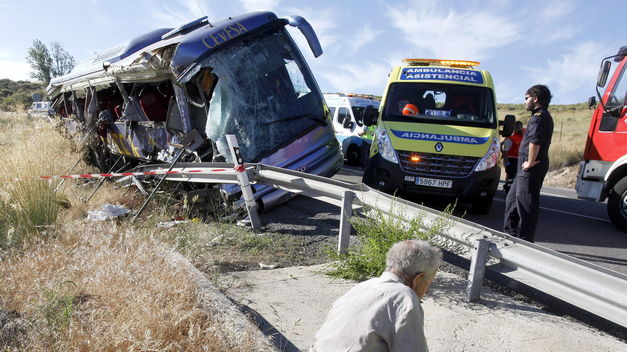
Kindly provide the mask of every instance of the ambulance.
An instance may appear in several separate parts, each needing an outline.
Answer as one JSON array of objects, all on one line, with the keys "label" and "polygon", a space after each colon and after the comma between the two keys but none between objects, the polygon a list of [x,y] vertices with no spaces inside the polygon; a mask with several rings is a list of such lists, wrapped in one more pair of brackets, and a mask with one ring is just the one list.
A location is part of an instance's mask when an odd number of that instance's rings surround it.
[{"label": "ambulance", "polygon": [[500,134],[493,80],[489,72],[475,68],[480,63],[471,61],[429,59],[404,59],[405,65],[393,67],[378,113],[372,110],[364,116],[365,123],[376,127],[368,161],[363,177],[363,183],[387,193],[404,197],[455,200],[459,203],[471,203],[473,212],[485,215],[489,212],[500,179],[500,149],[499,134],[508,135],[513,129],[513,121],[509,118]]},{"label": "ambulance", "polygon": [[364,125],[363,117],[366,107],[371,106],[377,110],[380,102],[367,96],[357,94],[329,93],[325,93],[324,97],[329,110],[336,137],[342,148],[342,151],[347,164],[351,165],[362,166],[367,162],[372,139],[372,128]]}]

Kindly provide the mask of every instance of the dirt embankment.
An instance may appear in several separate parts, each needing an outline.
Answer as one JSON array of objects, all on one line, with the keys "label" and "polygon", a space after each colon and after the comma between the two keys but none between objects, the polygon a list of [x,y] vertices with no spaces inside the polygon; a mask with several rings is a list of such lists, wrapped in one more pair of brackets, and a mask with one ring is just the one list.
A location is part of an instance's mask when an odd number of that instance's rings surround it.
[{"label": "dirt embankment", "polygon": [[546,175],[544,183],[545,186],[561,187],[574,189],[576,184],[577,174],[579,169],[579,165],[572,165],[560,169],[551,171]]}]

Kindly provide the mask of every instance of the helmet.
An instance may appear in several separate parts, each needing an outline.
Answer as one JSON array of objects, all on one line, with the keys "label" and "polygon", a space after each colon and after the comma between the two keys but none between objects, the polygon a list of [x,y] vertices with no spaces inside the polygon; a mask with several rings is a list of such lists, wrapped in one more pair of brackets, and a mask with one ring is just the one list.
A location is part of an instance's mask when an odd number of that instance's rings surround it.
[{"label": "helmet", "polygon": [[402,114],[406,116],[416,116],[418,113],[418,108],[413,104],[407,104],[403,107],[402,112]]}]

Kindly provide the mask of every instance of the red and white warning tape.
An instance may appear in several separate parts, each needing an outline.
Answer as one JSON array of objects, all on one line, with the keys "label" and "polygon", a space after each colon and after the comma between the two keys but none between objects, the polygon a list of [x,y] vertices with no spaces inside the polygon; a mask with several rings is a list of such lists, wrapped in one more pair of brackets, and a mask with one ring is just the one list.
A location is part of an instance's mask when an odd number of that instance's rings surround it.
[{"label": "red and white warning tape", "polygon": [[229,171],[229,169],[193,169],[189,170],[179,171],[171,170],[173,171],[162,170],[142,172],[133,172],[111,173],[89,174],[66,175],[44,176],[40,176],[41,179],[70,179],[93,178],[123,177],[126,176],[141,176],[158,175],[181,174],[193,173],[214,172]]}]

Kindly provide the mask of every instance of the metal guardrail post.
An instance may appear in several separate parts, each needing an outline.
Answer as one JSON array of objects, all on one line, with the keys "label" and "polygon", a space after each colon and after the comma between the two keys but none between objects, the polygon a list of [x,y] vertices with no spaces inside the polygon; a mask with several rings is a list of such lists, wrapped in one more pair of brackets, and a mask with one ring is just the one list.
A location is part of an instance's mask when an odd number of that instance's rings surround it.
[{"label": "metal guardrail post", "polygon": [[345,253],[349,245],[350,232],[352,227],[350,223],[350,218],[352,215],[352,204],[354,197],[354,193],[350,191],[344,191],[342,198],[342,202],[340,222],[339,232],[338,247],[338,253],[342,254]]},{"label": "metal guardrail post", "polygon": [[468,300],[471,302],[479,300],[484,277],[490,242],[485,239],[475,239],[468,281],[468,285],[466,290],[468,295]]},{"label": "metal guardrail post", "polygon": [[226,135],[226,139],[232,154],[236,173],[243,196],[252,228],[256,231],[261,229],[261,222],[257,212],[257,205],[254,196],[244,164],[244,162],[241,156],[237,140],[235,135]]}]

